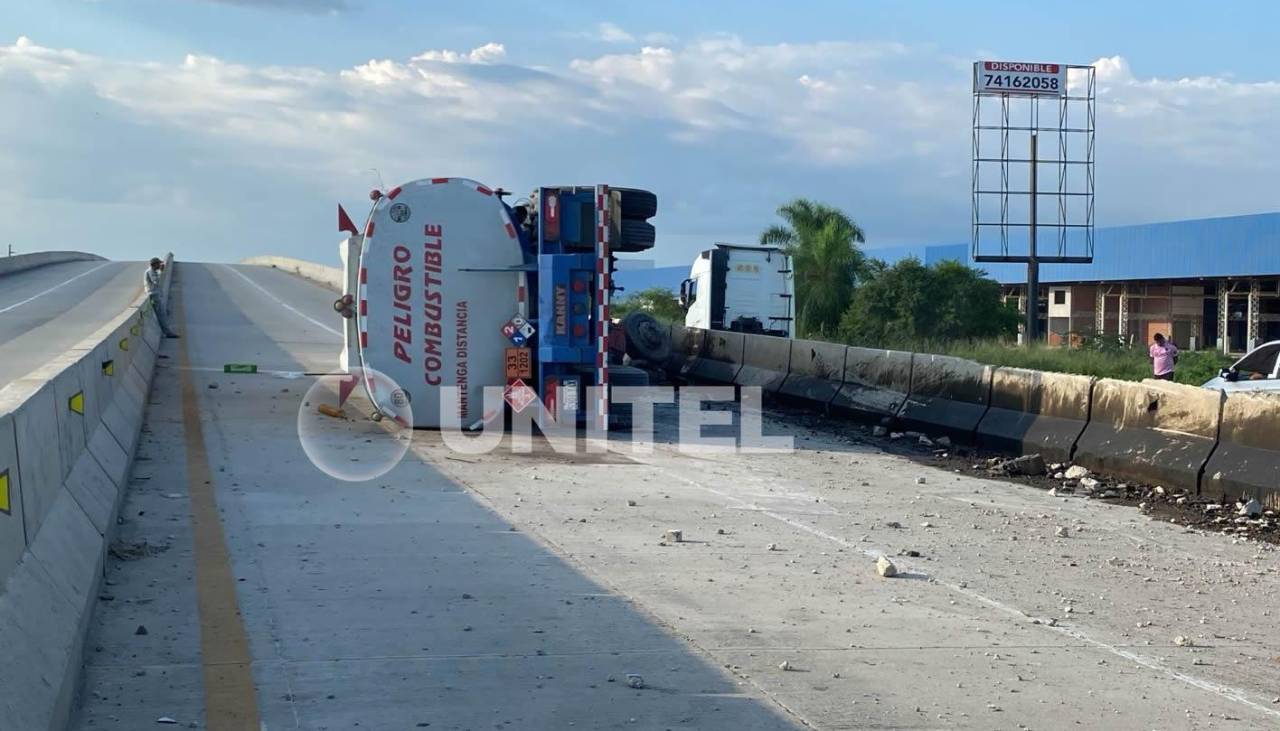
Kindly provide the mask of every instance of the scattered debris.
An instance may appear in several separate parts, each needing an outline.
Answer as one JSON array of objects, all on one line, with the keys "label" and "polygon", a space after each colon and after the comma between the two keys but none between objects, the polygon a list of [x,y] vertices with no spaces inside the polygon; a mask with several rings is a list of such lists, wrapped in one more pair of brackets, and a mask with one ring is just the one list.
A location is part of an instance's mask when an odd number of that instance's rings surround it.
[{"label": "scattered debris", "polygon": [[1174,644],[1179,647],[1189,647],[1194,645],[1193,641],[1189,638],[1185,636],[1179,635],[1174,638]]},{"label": "scattered debris", "polygon": [[1063,538],[1069,537],[1069,531],[1067,527],[1063,526],[1058,526],[1055,532],[1056,537]]},{"label": "scattered debris", "polygon": [[1034,476],[1044,475],[1048,470],[1043,459],[1040,454],[1023,455],[1017,458],[999,463],[993,469],[1011,475]]},{"label": "scattered debris", "polygon": [[878,559],[876,565],[876,569],[879,576],[886,578],[891,578],[896,576],[898,572],[896,565],[889,559],[882,554]]},{"label": "scattered debris", "polygon": [[1065,470],[1064,475],[1066,479],[1078,479],[1086,477],[1090,475],[1090,471],[1085,467],[1078,465],[1073,465]]},{"label": "scattered debris", "polygon": [[663,537],[666,542],[673,543],[677,543],[682,542],[683,536],[682,530],[676,529],[667,529],[664,533]]},{"label": "scattered debris", "polygon": [[629,687],[635,689],[643,689],[645,686],[645,682],[642,676],[638,674],[630,674],[626,674],[626,682]]},{"label": "scattered debris", "polygon": [[793,669],[791,665],[788,660],[784,660],[778,666],[780,670],[785,671],[789,671]]},{"label": "scattered debris", "polygon": [[1240,516],[1245,516],[1249,518],[1257,518],[1262,515],[1263,509],[1262,504],[1257,500],[1253,498],[1240,507],[1239,512]]},{"label": "scattered debris", "polygon": [[886,527],[894,529],[901,529],[902,527],[901,523],[897,521],[887,521],[885,524]]},{"label": "scattered debris", "polygon": [[332,406],[328,404],[322,403],[317,408],[318,412],[324,415],[334,418],[345,418],[345,413],[341,408]]},{"label": "scattered debris", "polygon": [[915,478],[915,484],[922,485],[927,483],[927,478],[923,476],[919,476]]},{"label": "scattered debris", "polygon": [[770,543],[768,544],[767,545],[767,550],[770,551],[777,551],[778,547],[776,543]]},{"label": "scattered debris", "polygon": [[628,499],[626,503],[628,507],[636,507],[638,503],[634,500]]},{"label": "scattered debris", "polygon": [[109,556],[121,561],[135,561],[143,558],[160,554],[169,549],[169,545],[152,545],[145,540],[127,542],[121,541],[113,542],[109,549]]}]

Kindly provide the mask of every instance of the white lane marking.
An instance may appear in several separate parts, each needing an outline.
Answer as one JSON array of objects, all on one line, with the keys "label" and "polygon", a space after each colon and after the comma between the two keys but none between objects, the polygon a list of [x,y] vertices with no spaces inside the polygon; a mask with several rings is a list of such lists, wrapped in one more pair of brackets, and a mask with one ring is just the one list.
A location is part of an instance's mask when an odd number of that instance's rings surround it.
[{"label": "white lane marking", "polygon": [[[1054,631],[1103,650],[1184,683],[1243,705],[1274,718],[1280,718],[1280,711],[1274,710],[1250,699],[1243,690],[1182,673],[1157,660],[1096,639],[1081,630],[1041,622],[1036,626]],[[761,514],[800,530],[850,549],[860,551],[869,557],[878,558],[883,552],[870,549],[865,549],[839,537],[772,511],[760,509]],[[967,588],[925,575],[931,581],[952,591],[1001,611],[1016,618],[1030,622],[1035,618],[1016,608]],[[741,500],[732,494],[706,486],[692,479],[650,463],[644,463],[649,467],[674,479],[740,504]]]},{"label": "white lane marking", "polygon": [[328,326],[314,319],[286,303],[261,286],[246,275],[229,265],[222,265],[230,271],[237,275],[276,303],[318,327],[339,337],[343,337],[343,333]]},{"label": "white lane marking", "polygon": [[59,289],[108,265],[114,262],[106,262],[86,271],[81,273],[52,287],[14,304],[6,307],[0,310],[0,314],[10,311],[28,303],[36,299]]}]

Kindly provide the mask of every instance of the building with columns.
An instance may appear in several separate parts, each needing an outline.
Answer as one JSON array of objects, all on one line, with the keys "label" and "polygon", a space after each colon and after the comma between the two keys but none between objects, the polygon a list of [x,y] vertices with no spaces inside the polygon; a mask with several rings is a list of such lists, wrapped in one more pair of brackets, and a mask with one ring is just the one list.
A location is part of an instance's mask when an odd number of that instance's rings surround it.
[{"label": "building with columns", "polygon": [[[1040,331],[1049,343],[1061,344],[1098,333],[1138,344],[1147,342],[1159,331],[1185,349],[1215,348],[1232,353],[1244,352],[1261,343],[1280,339],[1280,212],[1096,229],[1094,263],[1042,265],[1036,303],[1040,318]],[[891,262],[913,255],[927,264],[954,259],[982,268],[1002,284],[1005,297],[1026,311],[1026,266],[1017,264],[971,264],[969,244],[868,249],[868,255]]]}]

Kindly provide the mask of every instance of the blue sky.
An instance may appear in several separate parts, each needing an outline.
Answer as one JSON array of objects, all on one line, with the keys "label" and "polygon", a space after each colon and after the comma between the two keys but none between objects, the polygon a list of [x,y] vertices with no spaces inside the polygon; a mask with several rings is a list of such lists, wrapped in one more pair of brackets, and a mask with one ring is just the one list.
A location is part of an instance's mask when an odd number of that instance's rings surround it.
[{"label": "blue sky", "polygon": [[0,10],[0,135],[0,214],[13,223],[0,237],[20,250],[74,247],[126,259],[172,249],[182,258],[225,262],[267,251],[326,261],[336,256],[333,208],[338,201],[359,212],[379,170],[387,186],[418,177],[464,175],[516,191],[566,181],[650,187],[660,195],[658,265],[681,263],[713,241],[751,241],[784,200],[805,195],[840,205],[864,225],[871,245],[966,240],[968,223],[969,63],[987,58],[1099,64],[1098,225],[1109,225],[1275,209],[1275,120],[1280,118],[1280,57],[1273,52],[1280,11],[1274,3],[1092,3],[811,2],[467,3],[348,0],[50,0],[7,4]]}]

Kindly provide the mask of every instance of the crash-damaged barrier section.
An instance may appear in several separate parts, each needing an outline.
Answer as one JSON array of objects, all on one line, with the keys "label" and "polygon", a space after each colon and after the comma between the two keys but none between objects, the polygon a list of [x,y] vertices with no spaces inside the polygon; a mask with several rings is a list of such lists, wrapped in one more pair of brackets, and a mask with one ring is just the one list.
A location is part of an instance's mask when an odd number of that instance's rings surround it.
[{"label": "crash-damaged barrier section", "polygon": [[831,403],[832,410],[860,419],[878,422],[885,419],[892,419],[900,412],[910,392],[912,367],[912,352],[872,349],[850,346],[846,350],[846,357],[842,385]]},{"label": "crash-damaged barrier section", "polygon": [[[814,406],[827,407],[839,393],[844,381],[845,361],[847,346],[835,343],[807,340],[782,340],[790,343],[789,362],[786,376],[780,387],[781,395],[805,401]],[[751,350],[754,344],[749,340],[747,348]]]},{"label": "crash-damaged barrier section", "polygon": [[700,354],[687,369],[687,374],[690,379],[698,381],[725,384],[733,384],[743,364],[743,356],[746,337],[743,333],[738,332],[705,330],[705,340]]},{"label": "crash-damaged barrier section", "polygon": [[1074,449],[1089,420],[1090,402],[1094,379],[1087,376],[1043,372],[1018,368],[998,367],[993,371],[989,407],[977,427],[977,445],[986,449],[1023,454],[1039,454],[1048,462],[1067,462],[1071,460]]},{"label": "crash-damaged barrier section", "polygon": [[1219,441],[1206,466],[1201,484],[1201,494],[1230,501],[1244,497],[1257,499],[1264,507],[1275,510],[1280,509],[1280,394],[1235,392],[1228,394],[1223,405]]},{"label": "crash-damaged barrier section", "polygon": [[963,443],[972,443],[977,427],[987,410],[989,404],[993,367],[954,357],[915,353],[912,357],[909,395],[898,415],[902,427],[936,435],[944,435]]},{"label": "crash-damaged barrier section", "polygon": [[[161,333],[148,301],[144,297],[93,335],[42,368],[0,389],[0,653],[8,670],[0,684],[0,728],[38,730],[66,728],[82,665],[83,645],[102,576],[104,558],[113,533],[140,430]],[[167,299],[170,267],[166,267],[161,290]]]},{"label": "crash-damaged barrier section", "polygon": [[1224,396],[1220,391],[1154,380],[1137,383],[1101,378],[1094,385],[1091,418],[1077,445],[1074,462],[1090,469],[1155,485],[1173,486],[1198,491],[1200,475],[1216,446]]},{"label": "crash-damaged barrier section", "polygon": [[745,336],[743,363],[733,381],[735,385],[742,387],[757,387],[770,394],[778,392],[787,378],[792,340],[788,338],[752,334]]},{"label": "crash-damaged barrier section", "polygon": [[[911,429],[997,451],[1040,456],[1047,462],[1073,462],[1095,471],[1150,484],[1178,487],[1225,500],[1253,497],[1271,509],[1280,509],[1280,394],[1230,393],[1155,380],[1132,382],[986,365],[953,357],[687,328],[673,325],[673,350],[686,365],[680,374],[693,381],[769,386],[785,395],[838,413],[900,429]],[[787,376],[781,380],[777,375],[785,359]],[[843,368],[836,367],[843,351]]]},{"label": "crash-damaged barrier section", "polygon": [[707,331],[696,328],[690,328],[678,323],[671,323],[670,328],[670,337],[671,345],[670,354],[664,368],[671,378],[687,378],[690,370],[703,351]]}]

